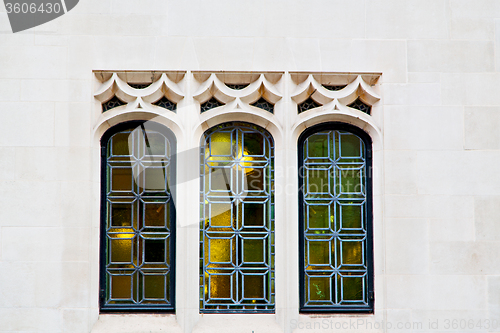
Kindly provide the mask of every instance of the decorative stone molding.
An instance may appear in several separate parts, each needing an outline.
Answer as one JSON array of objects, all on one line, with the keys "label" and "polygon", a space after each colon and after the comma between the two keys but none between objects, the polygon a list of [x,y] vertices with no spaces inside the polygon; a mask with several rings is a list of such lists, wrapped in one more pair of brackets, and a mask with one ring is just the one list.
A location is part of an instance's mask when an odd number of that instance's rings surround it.
[{"label": "decorative stone molding", "polygon": [[[108,79],[101,84],[94,96],[98,100],[103,104],[109,101],[115,96],[125,104],[115,108],[124,110],[147,109],[165,109],[153,104],[165,97],[170,101],[176,104],[183,99],[184,94],[178,83],[171,80],[166,73],[156,74],[153,72],[149,78],[145,73],[129,73],[127,82],[118,75],[120,74],[116,73],[99,73],[102,79],[105,78],[104,74],[111,75]],[[140,89],[132,87],[129,83],[150,83],[147,87]]]},{"label": "decorative stone molding", "polygon": [[[354,109],[348,106],[351,105],[359,99],[362,103],[366,104],[370,107],[375,103],[381,99],[373,87],[380,75],[374,74],[317,74],[291,73],[292,79],[296,84],[295,91],[291,94],[291,99],[297,103],[298,105],[305,102],[310,98],[325,110],[341,110],[345,108]],[[333,87],[328,89],[325,87]]]}]

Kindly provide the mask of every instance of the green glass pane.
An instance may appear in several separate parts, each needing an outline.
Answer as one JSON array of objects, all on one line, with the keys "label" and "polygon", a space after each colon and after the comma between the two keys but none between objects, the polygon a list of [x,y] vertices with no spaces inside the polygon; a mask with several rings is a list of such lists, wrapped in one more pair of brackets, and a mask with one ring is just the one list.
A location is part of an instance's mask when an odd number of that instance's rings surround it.
[{"label": "green glass pane", "polygon": [[341,153],[341,157],[345,158],[348,157],[359,157],[361,156],[360,147],[360,138],[355,135],[351,134],[342,134],[340,135],[341,141],[340,145]]},{"label": "green glass pane", "polygon": [[111,298],[118,299],[130,299],[131,297],[131,276],[127,275],[126,276],[122,276],[112,275],[111,278]]},{"label": "green glass pane", "polygon": [[363,301],[363,277],[344,276],[342,277],[343,291],[343,300],[358,300]]},{"label": "green glass pane", "polygon": [[132,168],[111,168],[111,179],[112,183],[111,190],[114,191],[132,191],[132,184],[133,180],[132,175]]},{"label": "green glass pane", "polygon": [[330,277],[310,277],[309,280],[309,291],[310,299],[319,301],[320,300],[330,300]]},{"label": "green glass pane", "polygon": [[144,275],[144,292],[145,298],[165,298],[165,275]]},{"label": "green glass pane", "polygon": [[360,205],[342,205],[341,207],[340,205],[341,212],[342,224],[342,228],[362,228],[362,206]]},{"label": "green glass pane", "polygon": [[144,242],[144,252],[145,250],[144,257],[146,262],[164,262],[165,260],[165,240],[163,239],[159,240],[153,239],[145,239]]},{"label": "green glass pane", "polygon": [[244,155],[263,155],[264,153],[264,139],[261,133],[245,133],[243,134],[244,146]]},{"label": "green glass pane", "polygon": [[232,239],[209,239],[210,255],[210,262],[223,262],[230,263],[231,261],[232,243]]},{"label": "green glass pane", "polygon": [[128,226],[132,227],[132,204],[118,204],[115,203],[111,204],[111,225],[114,227]]},{"label": "green glass pane", "polygon": [[126,132],[127,133],[118,133],[113,136],[111,141],[112,153],[114,155],[130,155],[132,154],[131,149],[129,151],[129,146],[128,141],[130,133]]},{"label": "green glass pane", "polygon": [[264,298],[264,276],[260,275],[244,275],[244,298]]},{"label": "green glass pane", "polygon": [[309,249],[308,256],[310,265],[314,265],[329,264],[330,260],[330,241],[308,241]]},{"label": "green glass pane", "polygon": [[147,227],[157,227],[164,226],[169,227],[166,223],[168,218],[168,205],[163,203],[148,203],[144,205],[144,214],[145,218],[144,225]]},{"label": "green glass pane", "polygon": [[167,144],[166,139],[162,134],[148,131],[146,134],[145,141],[146,148],[145,155],[159,155],[163,156],[167,155]]},{"label": "green glass pane", "polygon": [[[110,240],[111,246],[111,262],[117,263],[118,262],[124,262],[129,263],[132,259],[132,239],[115,238]],[[121,237],[126,236],[130,236],[130,234],[120,234],[117,236]]]},{"label": "green glass pane", "polygon": [[210,203],[210,222],[212,227],[231,227],[232,223],[232,209],[231,211],[232,203]]},{"label": "green glass pane", "polygon": [[348,265],[363,264],[363,256],[362,247],[363,241],[341,241],[342,253],[342,265]]},{"label": "green glass pane", "polygon": [[353,192],[357,193],[362,192],[361,179],[362,171],[358,169],[341,169],[343,170],[337,169],[341,177],[341,192],[344,193],[353,193]]},{"label": "green glass pane", "polygon": [[315,229],[324,228],[330,228],[330,217],[329,206],[325,205],[308,205],[308,212],[309,228]]},{"label": "green glass pane", "polygon": [[165,168],[161,167],[148,167],[144,170],[145,182],[144,190],[149,191],[166,191],[166,181]]},{"label": "green glass pane", "polygon": [[264,204],[258,203],[244,203],[244,226],[259,227],[257,226],[263,227],[265,222],[264,217]]},{"label": "green glass pane", "polygon": [[232,155],[231,138],[231,133],[229,132],[216,132],[218,133],[213,133],[210,138],[210,147],[211,155]]},{"label": "green glass pane", "polygon": [[307,173],[308,193],[329,193],[329,170],[321,169],[308,169]]},{"label": "green glass pane", "polygon": [[326,134],[314,134],[307,139],[307,152],[308,157],[323,157],[328,158],[328,135]]},{"label": "green glass pane", "polygon": [[211,275],[209,280],[210,282],[210,297],[213,298],[230,298],[231,294],[231,289],[230,280],[231,276],[227,275]]},{"label": "green glass pane", "polygon": [[254,262],[264,262],[264,239],[243,239],[243,259],[245,263]]}]

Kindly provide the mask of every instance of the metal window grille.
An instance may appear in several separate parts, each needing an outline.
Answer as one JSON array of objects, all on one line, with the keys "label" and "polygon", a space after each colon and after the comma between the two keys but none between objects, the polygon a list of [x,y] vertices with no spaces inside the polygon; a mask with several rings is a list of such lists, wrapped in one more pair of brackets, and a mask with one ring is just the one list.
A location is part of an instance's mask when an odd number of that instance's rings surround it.
[{"label": "metal window grille", "polygon": [[371,185],[369,170],[371,163],[369,142],[357,135],[360,131],[346,126],[340,128],[334,125],[323,125],[304,132],[299,141],[300,184],[300,239],[301,285],[300,296],[302,312],[317,312],[328,311],[351,312],[361,311],[370,312],[373,308],[373,282],[371,230]]},{"label": "metal window grille", "polygon": [[269,133],[259,127],[244,123],[227,123],[216,127],[206,132],[201,147],[200,235],[200,309],[201,313],[220,312],[230,313],[245,312],[274,312],[275,301],[274,286],[274,155],[273,140]]},{"label": "metal window grille", "polygon": [[170,133],[166,135],[164,126],[157,124],[138,122],[130,122],[116,126],[106,133],[102,141],[102,200],[101,253],[101,311],[145,311],[174,310],[174,282],[175,210],[172,191],[169,186],[175,176],[175,139]]}]

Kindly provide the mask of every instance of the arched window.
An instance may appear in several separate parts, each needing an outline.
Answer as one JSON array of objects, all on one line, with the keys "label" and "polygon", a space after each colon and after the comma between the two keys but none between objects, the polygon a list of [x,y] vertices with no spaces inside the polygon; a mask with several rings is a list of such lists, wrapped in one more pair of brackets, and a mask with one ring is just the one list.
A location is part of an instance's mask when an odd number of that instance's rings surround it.
[{"label": "arched window", "polygon": [[372,245],[372,204],[371,181],[371,141],[368,135],[359,129],[349,125],[337,123],[327,123],[307,129],[300,137],[298,145],[299,159],[299,199],[300,287],[300,311],[305,312],[373,312],[373,268]]},{"label": "arched window", "polygon": [[165,126],[151,122],[135,121],[117,125],[106,132],[101,141],[102,176],[101,213],[101,293],[100,302],[101,310],[121,311],[174,310],[175,225],[174,186],[169,186],[175,182],[175,159],[176,141],[174,136]]},{"label": "arched window", "polygon": [[200,311],[204,313],[213,312],[274,312],[274,167],[274,153],[273,140],[270,134],[260,127],[246,123],[234,122],[216,126],[206,132],[201,145],[201,196],[200,247]]}]

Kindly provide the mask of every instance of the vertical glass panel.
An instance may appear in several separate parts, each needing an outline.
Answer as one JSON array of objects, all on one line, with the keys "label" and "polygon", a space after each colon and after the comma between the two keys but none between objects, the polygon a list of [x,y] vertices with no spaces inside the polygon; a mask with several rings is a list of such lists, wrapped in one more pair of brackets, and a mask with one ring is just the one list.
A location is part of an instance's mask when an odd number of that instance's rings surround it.
[{"label": "vertical glass panel", "polygon": [[167,179],[174,177],[170,173],[176,165],[171,165],[171,153],[175,153],[175,148],[163,132],[168,132],[163,126],[148,122],[134,122],[127,125],[118,125],[122,130],[108,136],[107,142],[103,137],[103,175],[107,179],[103,184],[103,202],[107,208],[105,219],[102,226],[105,236],[102,244],[105,252],[105,261],[102,266],[104,276],[102,289],[107,290],[101,302],[101,310],[119,311],[125,309],[133,311],[144,309],[173,310],[173,303],[170,278],[173,265],[171,258],[173,246],[172,221],[174,210],[172,195],[166,185]]},{"label": "vertical glass panel", "polygon": [[366,210],[367,204],[366,189],[366,154],[362,139],[356,135],[345,131],[329,129],[313,133],[301,139],[299,149],[303,154],[302,165],[305,171],[300,181],[304,189],[301,193],[301,235],[303,239],[301,251],[302,271],[301,310],[314,311],[318,309],[335,311],[347,306],[360,306],[364,311],[369,303],[365,289],[368,283],[367,247]]},{"label": "vertical glass panel", "polygon": [[213,128],[205,133],[200,154],[201,162],[201,178],[200,265],[200,294],[201,312],[274,312],[274,256],[273,176],[273,144],[271,136],[261,128],[244,123],[226,123]]}]

